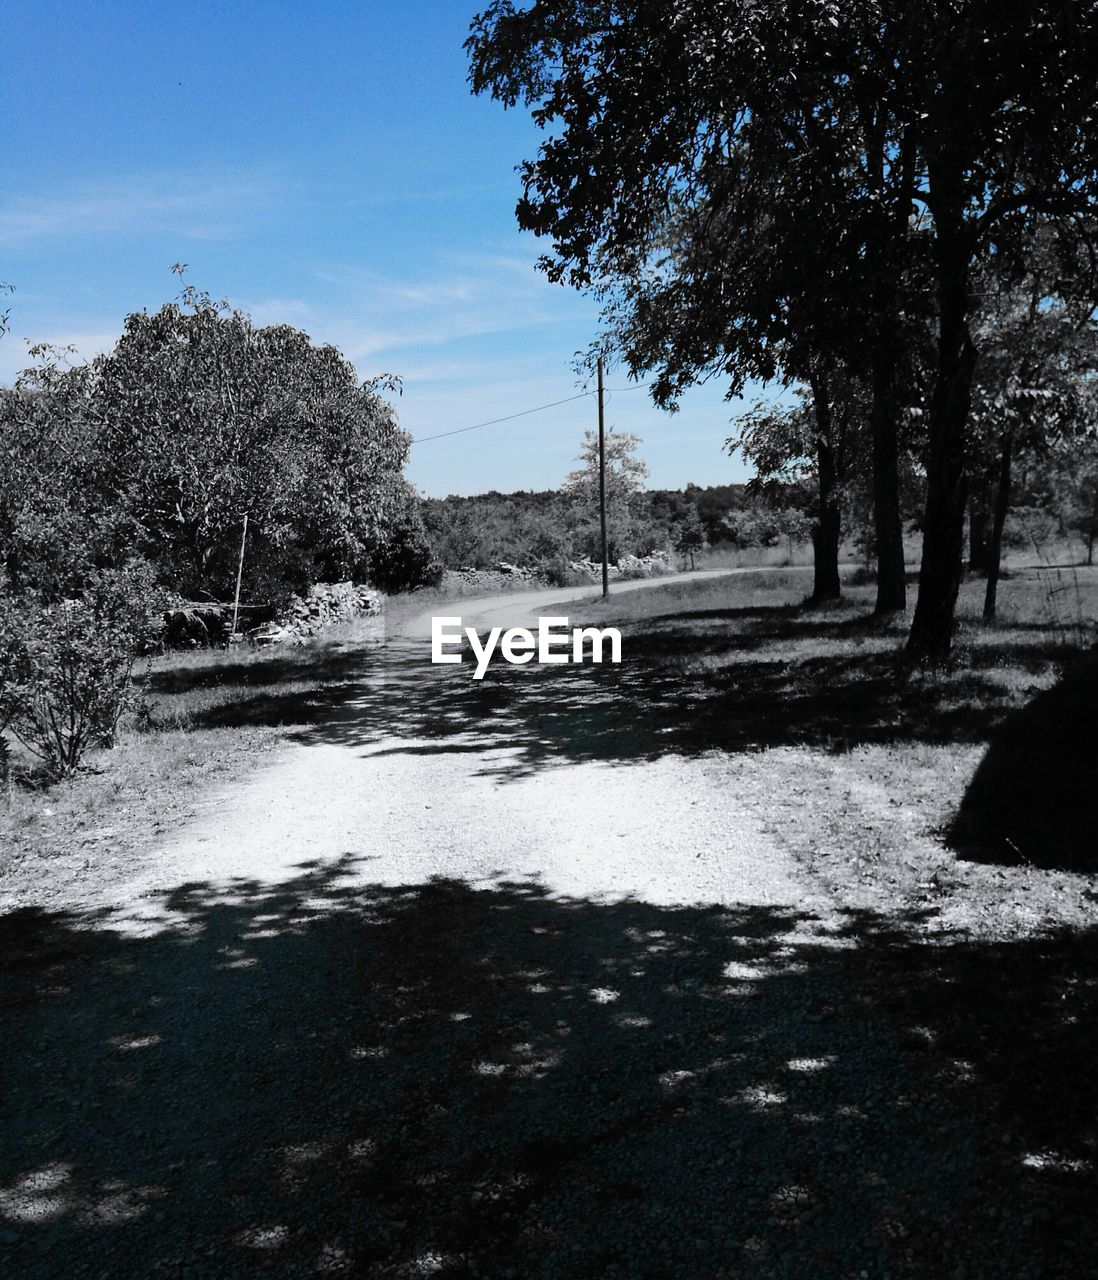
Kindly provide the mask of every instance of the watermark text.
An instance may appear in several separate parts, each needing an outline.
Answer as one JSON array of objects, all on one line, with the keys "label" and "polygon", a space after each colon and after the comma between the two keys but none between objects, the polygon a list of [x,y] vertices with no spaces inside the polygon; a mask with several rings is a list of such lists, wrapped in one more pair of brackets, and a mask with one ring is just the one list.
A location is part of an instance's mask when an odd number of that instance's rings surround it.
[{"label": "watermark text", "polygon": [[454,664],[462,662],[462,646],[467,639],[475,660],[473,679],[482,679],[494,654],[498,652],[507,663],[520,666],[535,660],[544,665],[591,662],[602,663],[608,650],[610,663],[621,663],[621,633],[615,628],[584,627],[569,629],[568,617],[543,617],[538,620],[537,633],[522,627],[492,627],[483,639],[474,627],[463,627],[461,617],[432,617],[431,661],[435,664]]}]

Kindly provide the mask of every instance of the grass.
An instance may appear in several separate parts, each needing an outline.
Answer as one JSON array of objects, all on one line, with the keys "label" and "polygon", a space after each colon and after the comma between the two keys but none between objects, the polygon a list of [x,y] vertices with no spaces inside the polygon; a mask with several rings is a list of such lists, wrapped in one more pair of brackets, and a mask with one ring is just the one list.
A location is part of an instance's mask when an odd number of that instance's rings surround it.
[{"label": "grass", "polygon": [[302,646],[176,652],[153,658],[139,675],[146,681],[145,708],[125,726],[119,746],[89,753],[86,769],[77,777],[47,789],[34,784],[27,757],[16,756],[16,773],[22,766],[25,782],[10,785],[0,805],[0,875],[12,876],[25,859],[61,859],[79,871],[92,862],[97,849],[109,843],[133,843],[147,840],[192,813],[205,789],[246,772],[299,728],[317,722],[360,680],[369,645],[377,641],[377,620],[363,619],[330,628],[321,641]]},{"label": "grass", "polygon": [[[932,906],[943,922],[1008,930],[1035,920],[1089,918],[1087,867],[1077,854],[1090,818],[1079,811],[1092,789],[1079,783],[1074,801],[1061,782],[1090,766],[1086,743],[1072,745],[1072,758],[1045,749],[1066,714],[1061,706],[1041,711],[1092,639],[1098,620],[1098,571],[1017,567],[1001,582],[999,622],[982,622],[982,582],[964,584],[955,653],[940,667],[911,667],[902,656],[907,618],[873,619],[873,587],[848,585],[841,603],[806,607],[809,574],[765,567],[749,574],[659,586],[584,603],[573,623],[614,623],[623,630],[625,663],[591,677],[606,681],[614,705],[590,711],[585,688],[569,691],[556,671],[517,670],[504,676],[524,691],[511,708],[517,729],[537,738],[544,754],[585,752],[612,760],[625,753],[718,751],[756,772],[767,823],[823,881],[854,905],[883,910]],[[93,754],[87,774],[48,791],[14,787],[0,808],[0,838],[8,866],[30,857],[90,858],[104,841],[137,841],[187,817],[209,785],[240,774],[302,730],[327,724],[340,703],[362,693],[369,624],[351,623],[304,647],[177,653],[151,662],[146,715],[115,750]],[[438,593],[419,593],[390,605],[386,624],[395,634],[411,616],[444,602]],[[1060,845],[1023,818],[1048,808],[1032,791],[1038,786],[1055,795]],[[1010,728],[1026,706],[1037,707],[1038,732]],[[496,682],[468,696],[512,696]],[[965,860],[948,844],[955,833]]]},{"label": "grass", "polygon": [[318,641],[295,647],[280,645],[258,648],[243,645],[224,650],[178,652],[154,659],[150,665],[143,728],[155,734],[217,727],[223,718],[221,712],[242,700],[266,696],[279,701],[286,713],[282,726],[311,723],[317,712],[329,704],[338,690],[361,675],[363,654],[383,639],[385,624],[377,619],[361,619],[329,628]]},{"label": "grass", "polygon": [[[982,620],[983,582],[963,584],[954,652],[939,666],[912,666],[902,652],[910,614],[881,621],[872,616],[873,587],[847,586],[842,602],[824,607],[805,606],[806,575],[778,571],[658,588],[585,607],[582,622],[621,627],[625,665],[648,693],[636,702],[634,717],[652,717],[651,733],[683,750],[712,748],[749,754],[741,769],[754,772],[767,824],[840,899],[858,909],[924,911],[936,926],[1001,938],[1048,927],[1094,923],[1097,861],[1091,807],[1098,766],[1091,713],[1098,714],[1098,668],[1086,656],[1098,629],[1098,570],[1017,566],[1000,584],[1000,617],[990,624]],[[680,719],[658,721],[651,694],[666,708],[677,708]]]}]

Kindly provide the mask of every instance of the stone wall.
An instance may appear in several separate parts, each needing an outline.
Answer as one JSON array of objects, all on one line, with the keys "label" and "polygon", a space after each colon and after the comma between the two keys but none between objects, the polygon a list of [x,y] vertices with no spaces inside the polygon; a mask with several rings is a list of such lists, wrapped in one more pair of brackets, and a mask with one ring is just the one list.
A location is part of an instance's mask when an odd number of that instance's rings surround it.
[{"label": "stone wall", "polygon": [[[627,555],[621,557],[618,563],[609,565],[608,577],[612,580],[658,576],[674,572],[674,567],[669,556],[662,553],[655,553],[642,557]],[[602,567],[600,562],[591,560],[571,561],[569,566],[574,572],[584,575],[593,581],[601,581]]]},{"label": "stone wall", "polygon": [[[553,585],[536,570],[500,561],[493,569],[464,568],[444,571],[442,585],[443,592],[492,594],[528,588],[545,587]],[[655,553],[644,557],[624,555],[618,563],[609,565],[610,580],[653,577],[676,572],[669,554]],[[571,578],[563,585],[580,585],[601,582],[601,562],[589,560],[568,561]]]},{"label": "stone wall", "polygon": [[330,626],[363,618],[377,618],[380,627],[384,598],[378,590],[351,582],[330,584],[313,584],[302,597],[295,595],[273,621],[247,632],[247,640],[260,645],[286,642],[303,643]]}]

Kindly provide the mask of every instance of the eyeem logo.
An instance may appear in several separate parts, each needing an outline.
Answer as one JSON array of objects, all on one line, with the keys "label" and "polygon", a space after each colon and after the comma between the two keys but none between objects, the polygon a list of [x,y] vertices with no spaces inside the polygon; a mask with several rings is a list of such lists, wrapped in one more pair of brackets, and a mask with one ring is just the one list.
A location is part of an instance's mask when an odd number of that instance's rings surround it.
[{"label": "eyeem logo", "polygon": [[608,643],[611,663],[621,663],[621,634],[616,628],[576,628],[568,631],[568,617],[544,617],[539,619],[537,635],[525,628],[517,627],[506,630],[494,626],[483,641],[473,627],[463,627],[461,617],[432,617],[432,664],[456,664],[462,661],[461,652],[446,652],[447,648],[460,647],[466,636],[477,660],[472,678],[482,679],[497,645],[501,656],[510,664],[521,665],[535,660],[547,665],[603,661],[604,649]]}]

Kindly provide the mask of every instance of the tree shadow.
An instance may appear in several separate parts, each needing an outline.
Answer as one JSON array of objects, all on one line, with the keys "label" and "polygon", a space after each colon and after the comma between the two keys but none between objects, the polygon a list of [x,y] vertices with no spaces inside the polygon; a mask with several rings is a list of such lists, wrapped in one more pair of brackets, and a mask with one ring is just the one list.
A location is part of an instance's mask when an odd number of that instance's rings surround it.
[{"label": "tree shadow", "polygon": [[507,758],[484,763],[485,769],[513,778],[560,761],[653,759],[670,754],[754,751],[793,744],[840,752],[864,745],[983,743],[1035,686],[1026,675],[1042,680],[1075,656],[1072,647],[1041,630],[971,631],[950,663],[931,669],[911,665],[903,651],[902,624],[843,606],[822,613],[784,604],[699,611],[624,625],[622,665],[511,666],[496,657],[483,680],[473,680],[469,652],[462,666],[432,666],[428,644],[401,636],[368,653],[354,650],[262,664],[255,677],[230,672],[242,685],[257,681],[254,693],[189,713],[193,727],[292,726],[300,743],[338,743],[386,752],[467,751],[471,734],[487,749],[507,748]]},{"label": "tree shadow", "polygon": [[1095,1018],[1094,934],[991,946],[919,935],[917,919],[848,914],[835,926],[795,909],[682,907],[558,897],[536,882],[364,885],[363,858],[351,853],[284,884],[185,885],[164,897],[140,934],[123,920],[26,911],[2,920],[5,1134],[0,1170],[0,1245],[10,1254],[9,1274],[222,1275],[753,1277],[879,1275],[1017,1277],[1084,1274],[1093,1259],[1094,1078],[1088,1067]]},{"label": "tree shadow", "polygon": [[953,847],[970,860],[1017,863],[1084,871],[1098,870],[1098,835],[1095,818],[1095,789],[1098,784],[1098,657],[1092,654],[1072,665],[1058,683],[1006,718],[995,731],[986,753],[967,788],[948,836]]},{"label": "tree shadow", "polygon": [[675,637],[674,652],[652,657],[645,633],[625,635],[622,665],[513,666],[494,660],[483,680],[472,679],[472,666],[431,666],[428,646],[399,640],[373,656],[356,681],[324,690],[266,691],[197,713],[195,727],[279,724],[300,726],[293,736],[302,743],[340,743],[376,753],[465,751],[472,740],[486,753],[482,768],[503,777],[520,777],[557,762],[650,760],[670,755],[752,751],[787,745],[807,745],[838,753],[865,744],[984,742],[1019,701],[1018,670],[1046,671],[1053,657],[1038,643],[1022,654],[1016,645],[997,657],[992,645],[982,648],[977,659],[932,672],[912,667],[898,649],[865,647],[831,653],[824,648],[774,659],[750,637],[718,640]]},{"label": "tree shadow", "polygon": [[179,663],[151,672],[146,682],[150,694],[168,696],[221,687],[268,686],[298,680],[343,681],[362,671],[364,660],[362,650],[332,643],[291,649],[274,654],[265,654],[251,661],[244,661],[228,651],[219,660],[190,663]]}]

